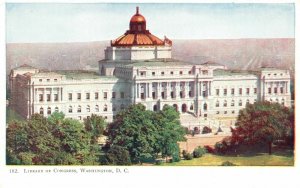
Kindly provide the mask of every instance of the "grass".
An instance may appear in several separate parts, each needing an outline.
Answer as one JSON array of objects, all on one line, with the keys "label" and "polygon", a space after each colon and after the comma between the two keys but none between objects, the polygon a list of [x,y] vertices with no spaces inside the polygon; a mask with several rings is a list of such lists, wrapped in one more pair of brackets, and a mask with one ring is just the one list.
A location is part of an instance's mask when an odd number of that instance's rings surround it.
[{"label": "grass", "polygon": [[24,121],[25,119],[23,117],[13,110],[9,108],[6,108],[6,122],[8,123],[14,120],[20,121]]},{"label": "grass", "polygon": [[168,163],[164,163],[161,165],[166,166],[219,166],[224,162],[228,161],[236,165],[241,166],[293,166],[294,164],[294,157],[293,155],[285,156],[276,155],[276,154],[271,155],[264,153],[262,154],[258,154],[255,156],[236,156],[238,157],[230,156],[222,156],[210,154],[206,154],[204,155],[200,158],[195,158],[192,160],[181,160],[180,162]]}]

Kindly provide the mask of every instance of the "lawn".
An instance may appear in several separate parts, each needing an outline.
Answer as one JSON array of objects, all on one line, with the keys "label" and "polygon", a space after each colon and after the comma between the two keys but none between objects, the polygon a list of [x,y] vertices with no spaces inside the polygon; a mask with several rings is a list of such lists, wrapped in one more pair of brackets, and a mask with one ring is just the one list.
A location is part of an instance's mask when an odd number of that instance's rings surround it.
[{"label": "lawn", "polygon": [[228,161],[235,164],[235,165],[242,166],[293,166],[294,164],[294,156],[292,155],[281,156],[275,154],[271,155],[264,153],[262,154],[258,154],[254,156],[236,156],[238,157],[230,156],[222,156],[210,154],[206,154],[204,155],[200,158],[195,158],[191,160],[181,160],[180,162],[168,163],[164,163],[161,165],[166,166],[220,166],[223,162]]}]

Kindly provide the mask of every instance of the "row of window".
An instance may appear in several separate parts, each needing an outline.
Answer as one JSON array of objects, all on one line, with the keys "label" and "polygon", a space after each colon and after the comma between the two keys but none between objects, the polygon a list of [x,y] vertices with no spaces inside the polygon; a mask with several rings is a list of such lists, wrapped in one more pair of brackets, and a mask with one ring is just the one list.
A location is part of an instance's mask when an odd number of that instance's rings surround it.
[{"label": "row of window", "polygon": [[[52,112],[51,107],[48,107],[46,112],[47,112],[48,115],[51,115]],[[42,115],[44,115],[45,111],[44,113],[44,109],[42,106],[39,110],[39,113]],[[57,107],[55,107],[54,111],[57,112],[59,112],[59,108]]]},{"label": "row of window", "polygon": [[[227,107],[228,105],[227,104],[227,100],[224,100],[223,103],[223,107]],[[233,106],[231,107],[235,106],[235,100],[232,100],[230,104],[230,106]],[[243,104],[242,100],[239,100],[238,105],[239,106],[243,106]],[[220,102],[218,101],[216,101],[216,105],[214,106],[219,107],[220,107]],[[248,103],[250,102],[248,98],[246,101],[246,104],[250,104]],[[254,102],[256,102],[256,99],[254,99]]]},{"label": "row of window", "polygon": [[[223,89],[223,96],[227,96],[228,94],[228,89]],[[235,95],[235,88],[231,88],[230,93],[231,95]],[[243,88],[239,88],[238,93],[240,94],[238,95],[243,95]],[[250,93],[250,88],[246,88],[245,94],[246,93],[248,96]],[[219,96],[220,94],[220,89],[216,89],[216,96]],[[257,88],[253,88],[253,94],[257,94]]]},{"label": "row of window", "polygon": [[[276,94],[278,93],[278,88],[276,87],[273,88],[273,93]],[[281,87],[280,86],[279,91],[282,95],[284,92],[284,91],[283,87]],[[268,88],[268,94],[272,94],[272,88]]]},{"label": "row of window", "polygon": [[[68,107],[68,111],[69,113],[73,113],[75,109],[77,113],[81,113],[82,112],[82,108],[80,104],[77,108],[73,109],[73,107],[71,106]],[[99,112],[100,111],[99,106],[100,105],[95,105],[94,110],[95,112]],[[85,109],[86,109],[86,112],[91,112],[91,106],[89,105],[87,105]],[[108,110],[108,105],[104,105],[103,108],[103,112],[107,112]],[[118,106],[114,105],[113,104],[112,111],[117,111],[117,107]],[[123,104],[120,105],[120,110],[123,110],[125,107],[125,105]]]},{"label": "row of window", "polygon": [[[43,102],[44,100],[49,102],[50,100],[51,102],[51,94],[46,94],[46,99],[44,99],[44,94],[39,94],[39,102]],[[54,97],[54,101],[58,101],[58,94],[54,94],[53,97]]]},{"label": "row of window", "polygon": [[[145,71],[140,71],[140,76],[146,76],[147,74],[147,72]],[[162,70],[160,73],[161,76],[164,76],[165,74],[164,70],[163,72]],[[170,75],[174,75],[174,71],[170,71],[169,74]],[[156,72],[152,72],[151,75],[154,76],[158,73]],[[194,73],[192,71],[188,71],[189,76],[190,75]],[[183,71],[179,71],[179,75],[183,75]]]},{"label": "row of window", "polygon": [[[89,93],[85,93],[85,98],[86,100],[90,100],[91,98],[91,94]],[[73,100],[73,93],[68,93],[68,100],[71,101]],[[81,100],[82,98],[82,93],[77,93],[76,98],[77,100]],[[116,99],[117,98],[117,94],[116,92],[112,92],[111,97],[112,99]],[[97,100],[99,99],[99,92],[95,92],[94,95],[94,99]],[[103,99],[106,99],[104,100],[108,99],[108,92],[103,92]],[[120,92],[120,98],[123,98],[121,99],[125,98],[125,94],[124,92]]]},{"label": "row of window", "polygon": [[[46,79],[46,82],[50,82],[52,80],[50,79]],[[57,82],[59,80],[57,79],[53,79],[54,82]],[[43,82],[43,79],[39,79],[39,82]]]},{"label": "row of window", "polygon": [[[235,110],[233,110],[232,109],[231,114],[235,114]],[[224,111],[223,114],[226,114],[224,115],[228,114],[228,111]],[[219,115],[220,113],[220,111],[216,111],[216,114]]]}]

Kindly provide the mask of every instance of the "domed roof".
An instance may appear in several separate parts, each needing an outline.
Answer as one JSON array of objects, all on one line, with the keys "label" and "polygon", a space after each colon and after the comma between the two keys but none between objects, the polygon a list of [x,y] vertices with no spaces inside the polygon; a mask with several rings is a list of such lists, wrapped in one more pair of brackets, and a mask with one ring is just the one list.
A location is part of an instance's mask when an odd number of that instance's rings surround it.
[{"label": "domed roof", "polygon": [[172,41],[168,40],[162,40],[150,33],[146,28],[146,19],[139,12],[139,7],[136,7],[136,14],[131,17],[129,25],[129,30],[127,30],[125,34],[112,41],[111,42],[111,46],[138,46],[145,45],[149,46],[166,45],[164,44],[172,45]]},{"label": "domed roof", "polygon": [[136,14],[132,16],[131,20],[129,21],[132,22],[146,22],[145,18],[143,18],[145,17],[140,14],[139,13],[139,7],[136,7]]}]

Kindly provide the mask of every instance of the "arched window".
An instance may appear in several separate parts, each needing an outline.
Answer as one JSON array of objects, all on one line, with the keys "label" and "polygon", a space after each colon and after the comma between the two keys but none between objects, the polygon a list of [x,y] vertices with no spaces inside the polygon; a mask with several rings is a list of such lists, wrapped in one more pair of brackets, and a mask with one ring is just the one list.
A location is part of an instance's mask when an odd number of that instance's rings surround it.
[{"label": "arched window", "polygon": [[153,111],[157,111],[157,105],[154,105],[153,107]]},{"label": "arched window", "polygon": [[283,98],[281,101],[282,106],[283,105],[285,105],[285,100]]},{"label": "arched window", "polygon": [[108,109],[107,105],[105,103],[103,110],[103,111],[107,111]]},{"label": "arched window", "polygon": [[97,104],[95,107],[95,112],[99,112],[99,106]]},{"label": "arched window", "polygon": [[207,103],[204,103],[203,108],[204,111],[208,110],[207,109]]},{"label": "arched window", "polygon": [[219,107],[219,101],[217,99],[216,103],[216,107]]},{"label": "arched window", "polygon": [[227,107],[227,100],[224,100],[223,106],[226,107]]},{"label": "arched window", "polygon": [[192,104],[190,107],[190,110],[193,110],[194,109]]},{"label": "arched window", "polygon": [[277,97],[276,99],[276,103],[279,103],[279,101]]},{"label": "arched window", "polygon": [[77,109],[77,112],[80,113],[81,111],[81,106],[79,105]]},{"label": "arched window", "polygon": [[69,110],[68,108],[69,113],[72,113],[73,109],[72,110],[72,106],[69,106]]},{"label": "arched window", "polygon": [[239,106],[242,106],[242,100],[239,100]]},{"label": "arched window", "polygon": [[40,110],[40,114],[43,115],[44,114],[44,110],[41,106]]},{"label": "arched window", "polygon": [[59,112],[59,108],[57,107],[55,107],[55,112]]},{"label": "arched window", "polygon": [[47,110],[47,114],[50,115],[51,113],[51,107],[48,107]]},{"label": "arched window", "polygon": [[86,110],[88,112],[90,112],[90,105],[87,105]]},{"label": "arched window", "polygon": [[235,105],[235,101],[233,99],[231,102],[231,106],[234,106]]}]

